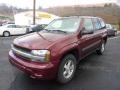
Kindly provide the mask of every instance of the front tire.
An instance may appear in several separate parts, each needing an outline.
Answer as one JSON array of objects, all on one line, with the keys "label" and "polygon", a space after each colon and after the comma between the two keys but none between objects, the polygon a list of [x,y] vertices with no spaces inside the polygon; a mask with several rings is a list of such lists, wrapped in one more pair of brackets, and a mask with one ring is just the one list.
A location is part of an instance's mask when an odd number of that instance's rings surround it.
[{"label": "front tire", "polygon": [[10,36],[10,32],[6,31],[4,32],[3,33],[4,38],[5,37],[9,37]]},{"label": "front tire", "polygon": [[74,76],[76,69],[76,58],[73,54],[69,54],[67,55],[63,58],[59,68],[58,73],[57,81],[62,84],[68,83],[70,80],[71,82],[71,80]]}]

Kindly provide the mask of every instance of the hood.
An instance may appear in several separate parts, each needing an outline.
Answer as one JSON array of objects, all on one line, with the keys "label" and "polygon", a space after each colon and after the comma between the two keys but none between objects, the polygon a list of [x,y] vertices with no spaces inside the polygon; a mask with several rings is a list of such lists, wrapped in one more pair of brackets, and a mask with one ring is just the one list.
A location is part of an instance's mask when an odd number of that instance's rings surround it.
[{"label": "hood", "polygon": [[27,35],[25,35],[16,39],[15,39],[13,43],[18,46],[33,50],[34,49],[49,49],[51,45],[52,45],[58,41],[59,40],[65,39],[68,35],[67,34],[63,34],[49,33],[42,33],[38,32],[40,33],[35,33]]}]

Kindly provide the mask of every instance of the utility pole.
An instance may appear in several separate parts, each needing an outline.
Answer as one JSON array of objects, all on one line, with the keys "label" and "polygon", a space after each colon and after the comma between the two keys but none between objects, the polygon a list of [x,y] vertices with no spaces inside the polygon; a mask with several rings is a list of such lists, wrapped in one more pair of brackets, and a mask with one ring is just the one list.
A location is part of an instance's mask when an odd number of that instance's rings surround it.
[{"label": "utility pole", "polygon": [[33,0],[33,25],[37,24],[35,23],[36,21],[36,0]]}]

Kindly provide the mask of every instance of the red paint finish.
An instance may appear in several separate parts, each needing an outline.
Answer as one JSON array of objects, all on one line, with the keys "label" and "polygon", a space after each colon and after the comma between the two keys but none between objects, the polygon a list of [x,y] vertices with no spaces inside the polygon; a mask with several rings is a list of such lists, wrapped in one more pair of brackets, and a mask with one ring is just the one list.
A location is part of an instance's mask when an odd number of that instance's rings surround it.
[{"label": "red paint finish", "polygon": [[44,63],[39,63],[29,62],[21,59],[15,56],[11,50],[9,53],[9,60],[12,65],[16,66],[16,67],[24,72],[29,75],[33,78],[42,79],[50,79],[54,78],[54,77],[56,74],[57,68],[57,64],[56,63],[52,64],[50,61],[50,63],[46,63],[42,64]]},{"label": "red paint finish", "polygon": [[56,77],[58,71],[59,65],[63,56],[73,50],[76,50],[78,55],[78,59],[77,57],[78,62],[84,57],[86,56],[97,49],[100,45],[103,39],[106,38],[107,38],[107,33],[105,28],[104,28],[100,30],[95,30],[93,34],[88,34],[84,35],[80,34],[82,33],[83,26],[84,28],[83,22],[84,24],[84,19],[89,18],[93,18],[91,17],[81,17],[82,20],[81,21],[78,29],[77,32],[71,34],[57,33],[49,33],[43,32],[35,33],[20,37],[14,40],[13,45],[14,45],[30,50],[44,50],[42,49],[48,50],[51,52],[50,59],[50,61],[45,63],[40,62],[36,62],[32,61],[28,58],[25,58],[21,56],[17,55],[11,50],[10,49],[9,56],[9,60],[12,65],[18,68],[30,76],[30,77],[40,79],[52,79]]}]

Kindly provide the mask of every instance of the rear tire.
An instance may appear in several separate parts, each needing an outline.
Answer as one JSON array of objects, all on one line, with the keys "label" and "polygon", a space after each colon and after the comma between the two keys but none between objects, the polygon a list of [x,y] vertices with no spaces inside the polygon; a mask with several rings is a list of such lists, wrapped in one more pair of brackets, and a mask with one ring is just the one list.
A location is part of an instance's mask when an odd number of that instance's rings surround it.
[{"label": "rear tire", "polygon": [[114,36],[117,36],[117,30],[114,34]]},{"label": "rear tire", "polygon": [[3,33],[4,38],[5,37],[9,37],[10,36],[10,32],[6,31],[4,32]]},{"label": "rear tire", "polygon": [[103,41],[102,44],[101,44],[99,49],[97,50],[96,51],[98,55],[102,55],[104,53],[105,49],[105,41]]},{"label": "rear tire", "polygon": [[76,58],[73,54],[69,54],[67,55],[63,58],[59,68],[58,73],[57,81],[62,84],[68,83],[70,80],[71,82],[71,80],[74,76],[76,69]]}]

